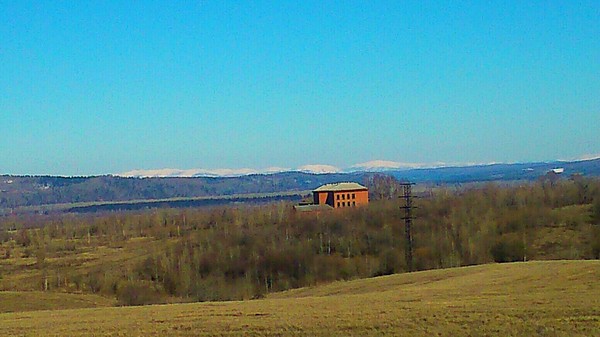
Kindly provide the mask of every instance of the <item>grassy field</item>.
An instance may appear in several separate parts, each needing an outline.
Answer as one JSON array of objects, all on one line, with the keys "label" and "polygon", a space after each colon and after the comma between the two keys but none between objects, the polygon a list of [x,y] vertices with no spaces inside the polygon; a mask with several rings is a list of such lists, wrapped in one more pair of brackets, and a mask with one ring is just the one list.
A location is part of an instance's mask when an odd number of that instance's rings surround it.
[{"label": "grassy field", "polygon": [[[548,261],[507,264],[495,264],[403,274],[331,284],[273,294],[265,299],[239,302],[219,302],[129,307],[55,310],[0,314],[0,336],[205,336],[282,336],[286,335],[307,336],[399,336],[600,336],[600,261]],[[24,293],[24,301],[44,301],[44,294]]]},{"label": "grassy field", "polygon": [[116,300],[110,299],[100,296],[91,294],[71,294],[65,293],[43,292],[35,291],[29,292],[0,291],[0,313],[13,312],[18,312],[42,310],[75,309],[115,306]]},{"label": "grassy field", "polygon": [[[56,275],[61,275],[61,282],[67,281],[70,285],[69,291],[75,292],[79,289],[72,289],[72,277],[80,277],[100,268],[118,269],[133,262],[142,260],[156,250],[160,243],[159,241],[142,238],[136,238],[127,241],[126,245],[115,244],[114,246],[84,246],[82,241],[71,240],[76,249],[60,251],[49,255],[44,262],[50,272],[48,279],[52,289],[55,285],[57,279]],[[0,282],[0,291],[34,291],[43,289],[44,270],[36,266],[36,258],[32,252],[30,257],[22,257],[24,248],[16,246],[12,258],[0,259],[0,269],[3,273]],[[58,240],[54,242],[65,243]]]}]

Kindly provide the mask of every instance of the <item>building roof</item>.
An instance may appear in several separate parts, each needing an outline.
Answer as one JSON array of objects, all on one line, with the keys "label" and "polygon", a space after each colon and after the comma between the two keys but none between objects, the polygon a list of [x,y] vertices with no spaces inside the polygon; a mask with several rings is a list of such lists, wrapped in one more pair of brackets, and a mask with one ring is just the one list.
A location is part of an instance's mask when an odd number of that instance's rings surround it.
[{"label": "building roof", "polygon": [[311,204],[307,205],[295,205],[294,208],[296,211],[303,212],[324,211],[334,210],[332,209],[334,208],[329,205],[325,204]]},{"label": "building roof", "polygon": [[351,182],[339,182],[341,183],[324,184],[326,185],[321,186],[313,191],[314,192],[331,192],[344,191],[363,190],[367,190],[367,188],[357,183]]}]

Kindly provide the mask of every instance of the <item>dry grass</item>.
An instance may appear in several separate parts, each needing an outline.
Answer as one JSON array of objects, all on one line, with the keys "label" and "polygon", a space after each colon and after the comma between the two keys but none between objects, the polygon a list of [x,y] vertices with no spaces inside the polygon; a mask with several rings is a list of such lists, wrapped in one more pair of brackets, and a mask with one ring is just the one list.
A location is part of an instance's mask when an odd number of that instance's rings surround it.
[{"label": "dry grass", "polygon": [[557,261],[488,265],[396,275],[295,290],[273,295],[266,299],[253,301],[166,305],[139,307],[83,309],[0,314],[0,335],[23,336],[234,336],[281,336],[286,335],[309,336],[377,336],[381,335],[434,336],[600,336],[600,261]]},{"label": "dry grass", "polygon": [[114,306],[116,301],[114,299],[110,299],[96,295],[86,294],[73,294],[45,292],[20,292],[4,291],[0,293],[0,313],[13,312],[19,312],[41,310],[72,309],[76,309]]},{"label": "dry grass", "polygon": [[[131,238],[120,246],[86,246],[81,243],[76,250],[57,254],[51,254],[45,259],[46,269],[51,279],[49,283],[54,284],[56,271],[62,271],[63,283],[65,277],[84,276],[96,269],[111,270],[115,266],[124,267],[140,261],[157,251],[163,243],[159,241],[146,238]],[[22,257],[24,248],[18,246],[13,249],[13,257],[6,259],[0,259],[0,270],[2,274],[0,281],[0,291],[34,291],[43,289],[44,277],[44,270],[36,265],[36,258],[33,253],[30,257]]]}]

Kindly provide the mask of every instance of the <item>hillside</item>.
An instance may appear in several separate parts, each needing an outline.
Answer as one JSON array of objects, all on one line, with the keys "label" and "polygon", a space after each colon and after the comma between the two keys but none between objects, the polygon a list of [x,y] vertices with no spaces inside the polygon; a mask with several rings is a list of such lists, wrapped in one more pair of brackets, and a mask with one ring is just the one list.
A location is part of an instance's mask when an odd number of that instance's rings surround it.
[{"label": "hillside", "polygon": [[[385,275],[407,271],[403,223],[397,198],[371,201],[369,206],[313,215],[297,214],[289,203],[281,202],[256,206],[241,205],[194,209],[164,209],[126,212],[0,217],[0,291],[45,291],[95,294],[112,298],[124,305],[154,304],[179,302],[237,300],[259,298],[275,292],[336,281]],[[487,184],[454,191],[438,187],[428,198],[418,198],[417,219],[413,228],[413,264],[415,271],[523,260],[598,259],[600,254],[600,182],[589,178],[564,181],[502,186]]]},{"label": "hillside", "polygon": [[600,159],[591,159],[593,160],[544,162],[530,163],[496,164],[486,165],[480,165],[457,167],[445,167],[429,169],[417,169],[405,171],[392,171],[391,174],[396,177],[402,179],[407,179],[414,182],[447,183],[461,183],[487,181],[508,181],[521,180],[532,181],[544,175],[549,171],[556,168],[564,169],[562,176],[567,177],[573,174],[580,174],[586,176],[600,176]]},{"label": "hillside", "polygon": [[[233,177],[197,177],[183,178],[179,177],[157,178],[129,178],[113,176],[77,177],[34,176],[0,176],[0,215],[13,212],[20,207],[42,205],[99,202],[119,202],[137,200],[147,200],[225,196],[240,194],[259,194],[310,190],[327,183],[342,181],[364,183],[374,172],[329,173],[318,174],[293,171],[270,174],[258,174]],[[563,178],[567,178],[573,174],[581,174],[587,176],[600,176],[600,159],[583,161],[563,162],[503,164],[400,170],[389,170],[384,172],[402,180],[408,180],[418,183],[438,184],[449,183],[463,183],[483,181],[506,181],[521,180],[532,181],[544,175],[553,168],[564,168]]]},{"label": "hillside", "polygon": [[5,291],[0,291],[0,313],[13,312],[19,312],[43,310],[72,309],[76,309],[102,307],[107,307],[115,305],[115,301],[98,295],[90,294],[77,294],[50,292],[33,291],[27,292]]},{"label": "hillside", "polygon": [[39,336],[233,336],[241,335],[250,336],[383,336],[457,336],[461,335],[482,336],[591,336],[600,334],[600,261],[551,261],[504,264],[496,264],[402,274],[344,282],[274,294],[263,300],[163,305],[139,307],[79,309],[0,314],[0,335]]},{"label": "hillside", "polygon": [[25,206],[77,203],[100,202],[113,202],[139,200],[147,200],[225,196],[255,194],[266,194],[275,192],[298,191],[310,190],[323,184],[341,180],[362,181],[364,174],[313,174],[298,172],[287,172],[269,175],[254,175],[235,177],[155,178],[126,178],[114,176],[82,177],[24,176],[0,176],[0,215],[13,209]]}]

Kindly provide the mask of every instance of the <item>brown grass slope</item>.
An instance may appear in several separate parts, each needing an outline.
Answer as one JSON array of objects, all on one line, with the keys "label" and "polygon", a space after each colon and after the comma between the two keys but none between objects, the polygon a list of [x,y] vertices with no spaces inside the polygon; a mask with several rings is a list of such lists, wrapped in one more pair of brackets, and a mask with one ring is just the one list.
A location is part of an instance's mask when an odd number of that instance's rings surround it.
[{"label": "brown grass slope", "polygon": [[234,336],[282,336],[286,335],[307,336],[468,336],[600,336],[600,261],[548,261],[505,264],[496,264],[395,275],[348,282],[340,282],[318,287],[294,290],[272,295],[265,299],[241,302],[222,302],[114,308],[81,309],[0,314],[0,335],[35,336]]},{"label": "brown grass slope", "polygon": [[36,291],[30,292],[0,291],[0,313],[11,312],[17,312],[41,310],[74,309],[102,307],[114,306],[116,301],[113,299],[109,299],[101,296],[90,294],[71,294],[65,293],[43,292]]}]

